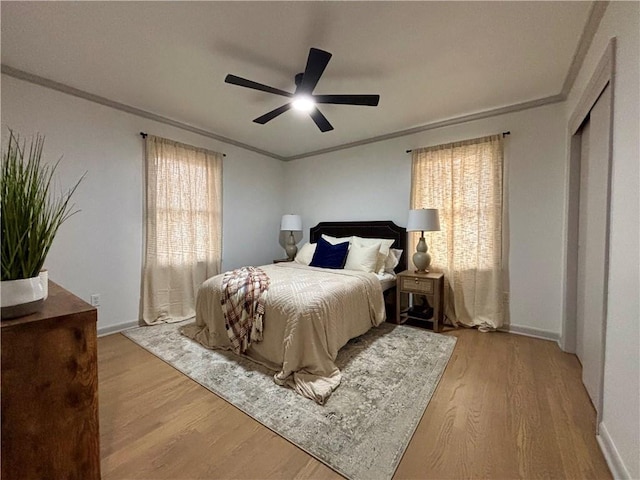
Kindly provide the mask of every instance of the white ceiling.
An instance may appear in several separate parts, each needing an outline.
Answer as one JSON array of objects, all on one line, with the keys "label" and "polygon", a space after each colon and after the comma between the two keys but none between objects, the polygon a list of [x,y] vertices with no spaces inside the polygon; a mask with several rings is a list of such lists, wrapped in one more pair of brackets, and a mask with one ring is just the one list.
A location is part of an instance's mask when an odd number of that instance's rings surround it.
[{"label": "white ceiling", "polygon": [[[284,158],[378,137],[461,116],[559,95],[587,21],[592,2],[555,1],[509,2],[178,2],[1,2],[2,65],[171,119]],[[223,83],[228,72],[287,91],[294,91],[293,75],[304,70],[309,47],[318,47],[334,54],[314,93],[325,94],[378,93],[381,97],[379,107],[322,105],[320,109],[336,129],[322,134],[306,114],[290,111],[262,126],[251,120],[285,103],[284,98]]]}]

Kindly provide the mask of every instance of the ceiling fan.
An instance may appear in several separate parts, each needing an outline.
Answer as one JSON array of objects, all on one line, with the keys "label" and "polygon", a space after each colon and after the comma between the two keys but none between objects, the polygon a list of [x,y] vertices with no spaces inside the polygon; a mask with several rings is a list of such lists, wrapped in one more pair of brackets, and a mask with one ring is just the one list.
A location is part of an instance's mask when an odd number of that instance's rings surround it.
[{"label": "ceiling fan", "polygon": [[289,102],[253,120],[253,122],[264,124],[292,108],[308,112],[315,123],[323,133],[334,129],[327,119],[318,109],[316,104],[333,104],[371,106],[377,106],[379,101],[379,95],[347,95],[343,94],[323,95],[312,94],[323,73],[332,55],[331,53],[315,48],[310,48],[305,71],[295,75],[295,92],[291,93],[230,74],[225,77],[225,82],[236,85],[261,91],[291,98]]}]

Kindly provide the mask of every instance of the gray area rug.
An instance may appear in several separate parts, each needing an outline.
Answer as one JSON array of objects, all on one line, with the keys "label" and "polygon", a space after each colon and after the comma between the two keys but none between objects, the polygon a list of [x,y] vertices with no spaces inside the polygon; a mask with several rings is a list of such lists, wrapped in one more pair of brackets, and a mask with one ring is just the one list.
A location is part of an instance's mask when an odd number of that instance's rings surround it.
[{"label": "gray area rug", "polygon": [[287,439],[344,476],[353,479],[388,479],[392,477],[435,389],[455,346],[456,337],[437,334],[420,328],[386,323],[351,341],[340,350],[336,363],[343,375],[342,382],[323,407],[273,382],[272,371],[245,358],[226,351],[210,350],[178,333],[182,323],[134,328],[123,332],[129,338],[283,437]]}]

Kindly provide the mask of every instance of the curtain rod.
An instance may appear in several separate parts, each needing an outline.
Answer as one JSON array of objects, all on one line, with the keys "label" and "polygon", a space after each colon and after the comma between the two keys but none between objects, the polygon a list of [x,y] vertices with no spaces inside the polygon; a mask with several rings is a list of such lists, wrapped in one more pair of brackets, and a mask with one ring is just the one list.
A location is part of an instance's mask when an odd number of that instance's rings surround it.
[{"label": "curtain rod", "polygon": [[[140,136],[144,139],[146,139],[148,135],[146,132],[139,132]],[[223,157],[226,157],[226,154],[222,153]]]},{"label": "curtain rod", "polygon": [[[503,138],[508,135],[510,135],[511,132],[509,131],[505,131],[507,132],[502,132],[502,136]],[[410,153],[414,150],[409,149],[405,151],[407,152],[405,153]]]}]

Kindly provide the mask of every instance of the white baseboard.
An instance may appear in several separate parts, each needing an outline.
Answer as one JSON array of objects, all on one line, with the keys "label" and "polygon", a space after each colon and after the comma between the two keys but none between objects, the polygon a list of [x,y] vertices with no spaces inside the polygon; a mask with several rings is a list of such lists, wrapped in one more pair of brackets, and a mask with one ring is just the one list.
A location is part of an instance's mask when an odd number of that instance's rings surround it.
[{"label": "white baseboard", "polygon": [[605,424],[602,421],[599,426],[599,433],[596,437],[598,443],[612,474],[614,479],[632,479],[626,467],[606,428]]},{"label": "white baseboard", "polygon": [[111,334],[120,332],[127,329],[139,326],[140,324],[138,320],[134,320],[136,321],[131,321],[99,328],[97,330],[97,336],[99,337]]},{"label": "white baseboard", "polygon": [[500,331],[532,337],[547,340],[559,342],[560,336],[558,333],[524,326],[514,325],[510,325],[497,329]]}]

